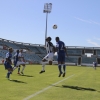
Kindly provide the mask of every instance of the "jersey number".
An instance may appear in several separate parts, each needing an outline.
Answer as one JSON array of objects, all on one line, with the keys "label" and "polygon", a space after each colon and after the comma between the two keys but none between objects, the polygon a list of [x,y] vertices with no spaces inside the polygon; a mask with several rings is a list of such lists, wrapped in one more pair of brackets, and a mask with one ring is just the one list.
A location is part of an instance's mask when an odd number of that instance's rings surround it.
[{"label": "jersey number", "polygon": [[61,49],[59,50],[63,50],[64,48],[63,44],[62,46],[61,44]]}]

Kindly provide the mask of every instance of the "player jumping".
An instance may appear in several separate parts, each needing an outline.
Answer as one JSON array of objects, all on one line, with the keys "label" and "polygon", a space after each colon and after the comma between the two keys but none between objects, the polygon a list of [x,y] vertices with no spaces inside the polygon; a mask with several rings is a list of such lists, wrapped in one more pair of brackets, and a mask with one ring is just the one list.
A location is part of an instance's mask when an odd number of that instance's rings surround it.
[{"label": "player jumping", "polygon": [[51,41],[51,37],[47,37],[46,40],[46,48],[47,54],[42,60],[42,71],[41,69],[40,74],[44,72],[45,72],[45,69],[46,61],[48,61],[50,66],[51,65],[52,65],[53,58],[54,56],[55,48],[52,42]]},{"label": "player jumping", "polygon": [[[63,74],[63,77],[65,77],[66,69],[65,61],[65,57],[67,54],[65,44],[64,42],[60,41],[59,37],[56,37],[55,39],[57,43],[56,46],[56,48],[58,56],[58,64],[59,74],[58,78],[59,77]],[[62,70],[62,65],[63,67],[63,73]]]}]

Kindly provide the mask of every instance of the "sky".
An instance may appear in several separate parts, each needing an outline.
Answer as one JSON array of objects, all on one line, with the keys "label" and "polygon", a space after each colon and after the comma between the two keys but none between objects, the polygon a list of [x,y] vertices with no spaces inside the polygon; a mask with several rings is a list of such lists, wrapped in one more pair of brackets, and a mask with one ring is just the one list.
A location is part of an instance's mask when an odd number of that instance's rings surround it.
[{"label": "sky", "polygon": [[[68,46],[76,46],[95,47],[99,47],[100,45],[100,0],[0,0],[0,38],[1,38],[14,41],[27,43],[38,44],[45,44],[45,37],[46,19],[46,15],[47,14],[43,13],[44,5],[46,3],[52,3],[52,8],[51,12],[48,16],[48,23],[47,36],[51,36],[53,44],[56,44],[55,39],[56,36],[59,36],[61,41],[65,42],[65,45]],[[53,25],[55,24],[58,26],[57,29],[53,29]]]}]

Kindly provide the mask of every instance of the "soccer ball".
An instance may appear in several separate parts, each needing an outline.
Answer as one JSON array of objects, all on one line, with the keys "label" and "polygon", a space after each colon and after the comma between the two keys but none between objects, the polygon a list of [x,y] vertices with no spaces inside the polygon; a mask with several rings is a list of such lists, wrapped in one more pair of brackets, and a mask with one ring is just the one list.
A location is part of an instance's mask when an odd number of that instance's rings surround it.
[{"label": "soccer ball", "polygon": [[53,29],[57,29],[57,25],[55,25],[57,24],[53,25]]}]

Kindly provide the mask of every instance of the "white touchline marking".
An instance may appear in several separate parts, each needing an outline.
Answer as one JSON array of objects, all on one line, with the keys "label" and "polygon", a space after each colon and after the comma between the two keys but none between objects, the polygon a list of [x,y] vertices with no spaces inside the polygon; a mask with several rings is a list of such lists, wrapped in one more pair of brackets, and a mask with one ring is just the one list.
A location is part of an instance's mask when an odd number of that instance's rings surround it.
[{"label": "white touchline marking", "polygon": [[72,75],[62,80],[55,83],[50,86],[47,87],[33,94],[29,96],[22,100],[28,100],[37,95],[51,88],[52,86],[53,88],[53,85],[56,85],[70,78],[74,76],[75,75]]}]

